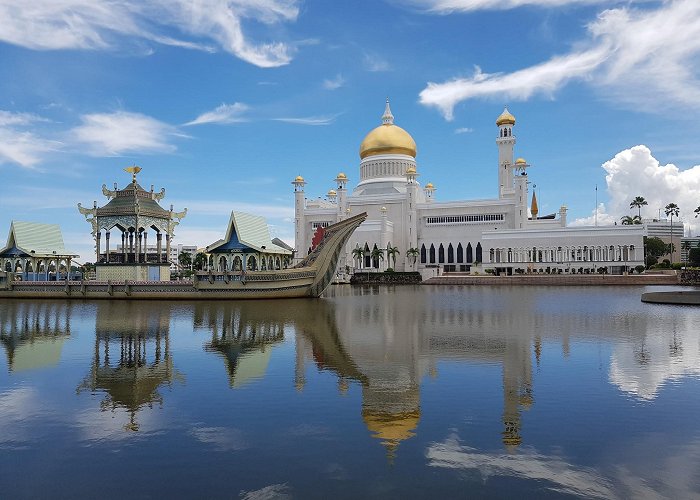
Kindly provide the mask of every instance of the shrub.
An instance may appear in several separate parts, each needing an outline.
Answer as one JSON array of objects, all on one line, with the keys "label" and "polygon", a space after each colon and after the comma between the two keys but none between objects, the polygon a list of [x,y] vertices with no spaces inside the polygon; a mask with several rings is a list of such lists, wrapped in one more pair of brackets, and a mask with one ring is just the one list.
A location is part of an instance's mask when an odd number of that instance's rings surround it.
[{"label": "shrub", "polygon": [[680,270],[683,266],[683,264],[681,263],[675,263],[671,264],[671,269],[678,270]]},{"label": "shrub", "polygon": [[634,269],[638,274],[640,274],[645,270],[645,266],[641,265],[636,265]]},{"label": "shrub", "polygon": [[395,272],[393,268],[390,267],[385,270],[385,273],[393,273]]},{"label": "shrub", "polygon": [[485,269],[485,272],[488,274],[495,274],[495,269],[491,268],[487,268],[489,269]]}]

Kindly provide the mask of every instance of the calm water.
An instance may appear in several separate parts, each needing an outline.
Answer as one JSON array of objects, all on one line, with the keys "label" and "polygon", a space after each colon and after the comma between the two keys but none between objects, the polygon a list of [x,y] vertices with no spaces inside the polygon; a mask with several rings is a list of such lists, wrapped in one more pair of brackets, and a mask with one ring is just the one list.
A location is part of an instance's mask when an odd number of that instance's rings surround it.
[{"label": "calm water", "polygon": [[0,339],[6,356],[0,356],[0,488],[3,498],[168,498],[320,498],[501,497],[700,498],[700,308],[641,304],[641,288],[453,287],[333,288],[324,300],[188,303],[20,301],[0,301]]}]

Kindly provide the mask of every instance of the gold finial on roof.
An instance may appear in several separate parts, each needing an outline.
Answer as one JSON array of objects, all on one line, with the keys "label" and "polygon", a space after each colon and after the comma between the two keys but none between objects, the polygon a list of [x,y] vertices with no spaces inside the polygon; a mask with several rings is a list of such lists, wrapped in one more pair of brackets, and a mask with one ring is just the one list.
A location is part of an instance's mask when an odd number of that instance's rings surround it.
[{"label": "gold finial on roof", "polygon": [[136,176],[142,169],[141,167],[135,165],[128,167],[124,168],[124,172],[125,171],[132,174],[132,182],[136,184]]},{"label": "gold finial on roof", "polygon": [[531,207],[531,212],[532,218],[533,220],[537,219],[538,211],[538,207],[536,195],[536,193],[533,189],[533,193]]}]

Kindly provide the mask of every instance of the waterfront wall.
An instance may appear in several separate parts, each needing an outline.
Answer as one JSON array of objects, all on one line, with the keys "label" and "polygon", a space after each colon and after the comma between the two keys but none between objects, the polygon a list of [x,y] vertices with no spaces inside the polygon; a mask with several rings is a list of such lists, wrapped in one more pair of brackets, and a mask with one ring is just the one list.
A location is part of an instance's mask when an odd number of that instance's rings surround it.
[{"label": "waterfront wall", "polygon": [[700,286],[700,269],[686,269],[681,272],[680,277],[680,283],[684,285],[691,285]]},{"label": "waterfront wall", "polygon": [[385,272],[367,273],[355,272],[350,279],[350,284],[416,284],[420,283],[422,279],[419,272],[399,272],[387,273]]},{"label": "waterfront wall", "polygon": [[539,285],[562,286],[592,286],[611,285],[617,286],[624,285],[680,285],[677,275],[652,274],[632,275],[584,275],[531,275],[509,276],[473,276],[467,275],[455,276],[445,275],[428,279],[422,283],[426,285],[440,285],[444,284],[455,285]]}]

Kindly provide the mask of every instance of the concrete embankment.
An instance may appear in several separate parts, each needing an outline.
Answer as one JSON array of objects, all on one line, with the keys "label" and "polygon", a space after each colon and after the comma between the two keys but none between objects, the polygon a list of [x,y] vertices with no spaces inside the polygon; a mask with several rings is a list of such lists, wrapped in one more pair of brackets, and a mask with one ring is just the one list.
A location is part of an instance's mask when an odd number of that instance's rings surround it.
[{"label": "concrete embankment", "polygon": [[676,275],[658,274],[626,275],[533,275],[507,276],[490,276],[456,275],[446,274],[441,276],[430,278],[422,283],[426,285],[527,285],[572,286],[602,286],[609,285],[613,286],[636,285],[679,285],[679,280]]},{"label": "concrete embankment", "polygon": [[642,302],[662,304],[693,305],[700,305],[700,290],[693,290],[691,291],[680,291],[658,292],[651,292],[643,293],[641,298]]}]

